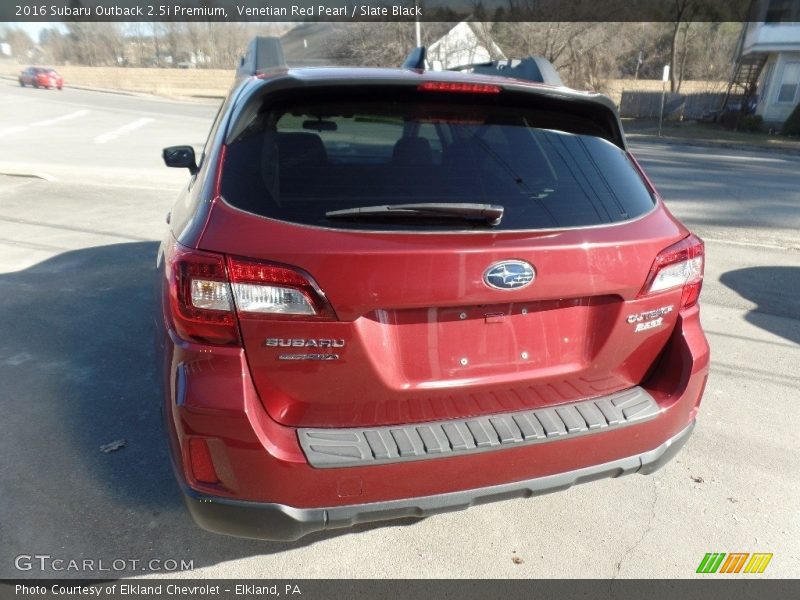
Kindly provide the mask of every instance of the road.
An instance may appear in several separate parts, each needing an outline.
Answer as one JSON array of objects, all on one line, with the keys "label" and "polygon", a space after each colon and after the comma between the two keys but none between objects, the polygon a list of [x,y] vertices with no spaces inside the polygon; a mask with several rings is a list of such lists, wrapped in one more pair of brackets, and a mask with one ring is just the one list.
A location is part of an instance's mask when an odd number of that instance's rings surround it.
[{"label": "road", "polygon": [[[601,481],[537,499],[509,501],[431,518],[315,535],[290,545],[213,536],[196,528],[181,504],[168,463],[159,416],[150,324],[155,249],[169,208],[187,174],[161,166],[160,148],[174,144],[202,145],[217,106],[66,89],[62,92],[26,89],[0,79],[0,385],[3,416],[0,425],[0,577],[104,576],[98,561],[121,568],[114,575],[159,575],[175,561],[192,561],[191,577],[692,577],[705,552],[770,552],[775,555],[764,576],[800,577],[800,455],[798,451],[800,351],[800,156],[646,143],[635,144],[634,151],[668,201],[669,208],[707,241],[707,266],[702,315],[713,351],[713,364],[696,431],[678,458],[653,476]],[[15,557],[36,554],[64,560],[93,560],[93,570],[17,569]],[[105,455],[98,447],[122,438],[125,448]]]}]

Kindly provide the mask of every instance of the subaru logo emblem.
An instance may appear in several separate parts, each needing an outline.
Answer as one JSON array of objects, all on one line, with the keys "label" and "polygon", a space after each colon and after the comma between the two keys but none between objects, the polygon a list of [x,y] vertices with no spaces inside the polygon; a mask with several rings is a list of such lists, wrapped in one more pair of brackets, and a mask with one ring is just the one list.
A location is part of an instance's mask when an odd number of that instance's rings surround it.
[{"label": "subaru logo emblem", "polygon": [[535,271],[532,265],[524,261],[516,260],[509,260],[492,264],[484,273],[483,278],[485,283],[490,287],[501,290],[510,290],[522,288],[530,284],[534,279],[535,275]]}]

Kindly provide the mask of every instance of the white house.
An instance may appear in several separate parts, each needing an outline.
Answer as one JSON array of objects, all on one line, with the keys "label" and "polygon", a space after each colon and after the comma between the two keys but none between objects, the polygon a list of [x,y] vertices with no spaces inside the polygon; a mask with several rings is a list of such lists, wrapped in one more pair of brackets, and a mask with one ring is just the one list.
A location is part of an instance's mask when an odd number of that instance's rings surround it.
[{"label": "white house", "polygon": [[761,115],[765,122],[779,124],[786,120],[794,108],[800,101],[800,3],[792,0],[768,0],[761,3],[758,15],[764,20],[746,23],[739,46],[739,63],[748,60],[761,67],[758,76],[758,103],[756,107],[756,114]]},{"label": "white house", "polygon": [[427,61],[435,68],[448,69],[473,64],[489,62],[493,60],[502,60],[506,58],[499,46],[486,34],[481,31],[481,24],[470,21],[461,21],[446,34],[427,48]]}]

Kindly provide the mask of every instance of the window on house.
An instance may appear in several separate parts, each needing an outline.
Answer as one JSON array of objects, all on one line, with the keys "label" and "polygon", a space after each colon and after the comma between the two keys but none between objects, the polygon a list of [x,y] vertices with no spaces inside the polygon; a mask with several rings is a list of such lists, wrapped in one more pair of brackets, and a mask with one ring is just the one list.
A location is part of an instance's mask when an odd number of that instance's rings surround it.
[{"label": "window on house", "polygon": [[779,23],[792,21],[792,0],[771,0],[768,4],[764,21],[768,24],[773,23]]},{"label": "window on house", "polygon": [[790,62],[785,65],[781,84],[778,93],[777,102],[786,103],[794,103],[797,93],[798,85],[800,85],[800,62]]}]

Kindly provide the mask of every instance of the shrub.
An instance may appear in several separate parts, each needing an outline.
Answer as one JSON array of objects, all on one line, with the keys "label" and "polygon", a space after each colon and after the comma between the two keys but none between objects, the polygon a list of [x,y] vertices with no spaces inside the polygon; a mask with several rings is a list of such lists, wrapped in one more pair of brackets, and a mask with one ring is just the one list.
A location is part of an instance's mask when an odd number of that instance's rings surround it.
[{"label": "shrub", "polygon": [[735,129],[741,114],[737,111],[726,111],[719,115],[717,121],[720,126],[726,129]]},{"label": "shrub", "polygon": [[782,134],[787,135],[800,135],[800,104],[798,104],[783,125],[782,130]]},{"label": "shrub", "polygon": [[759,115],[746,115],[741,121],[739,126],[739,130],[749,132],[755,132],[760,131],[763,127],[763,118]]}]

